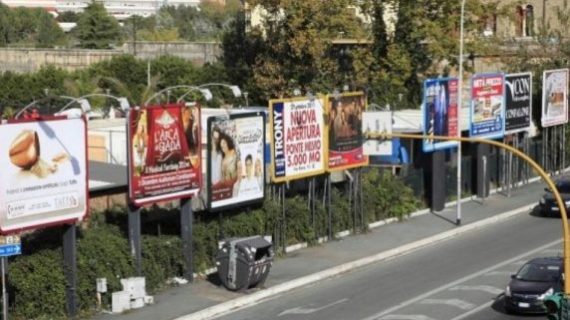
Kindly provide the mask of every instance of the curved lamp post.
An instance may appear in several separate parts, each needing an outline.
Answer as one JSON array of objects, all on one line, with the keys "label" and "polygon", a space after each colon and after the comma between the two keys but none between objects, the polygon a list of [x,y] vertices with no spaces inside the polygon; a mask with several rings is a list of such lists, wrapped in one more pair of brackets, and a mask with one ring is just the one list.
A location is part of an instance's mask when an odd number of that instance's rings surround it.
[{"label": "curved lamp post", "polygon": [[14,119],[18,119],[21,115],[23,113],[30,108],[34,106],[39,103],[51,100],[52,99],[58,98],[62,98],[66,99],[73,100],[72,103],[76,101],[74,97],[66,96],[49,96],[39,99],[35,100],[31,102],[20,110],[21,111],[18,111],[14,117]]},{"label": "curved lamp post", "polygon": [[183,96],[178,99],[178,101],[180,101],[188,94],[193,91],[199,91],[203,95],[206,100],[211,100],[212,98],[212,93],[208,89],[197,87],[199,86],[183,85],[178,85],[176,86],[168,87],[157,92],[150,97],[150,98],[145,101],[145,105],[147,105],[153,100],[160,96],[166,92],[176,89],[182,89],[184,88],[190,90],[183,95]]},{"label": "curved lamp post", "polygon": [[[60,113],[65,110],[71,105],[76,102],[80,104],[81,108],[85,113],[90,111],[91,107],[87,98],[92,97],[104,97],[113,99],[119,102],[121,109],[124,111],[128,110],[131,107],[126,97],[118,97],[108,94],[96,93],[89,94],[76,98],[71,98],[74,100],[67,104],[61,109],[57,112]],[[69,96],[65,98],[70,98]]]},{"label": "curved lamp post", "polygon": [[239,86],[222,83],[207,83],[198,86],[199,88],[203,88],[211,86],[220,86],[228,88],[232,91],[233,95],[237,98],[241,96],[242,94],[241,90],[240,90]]}]

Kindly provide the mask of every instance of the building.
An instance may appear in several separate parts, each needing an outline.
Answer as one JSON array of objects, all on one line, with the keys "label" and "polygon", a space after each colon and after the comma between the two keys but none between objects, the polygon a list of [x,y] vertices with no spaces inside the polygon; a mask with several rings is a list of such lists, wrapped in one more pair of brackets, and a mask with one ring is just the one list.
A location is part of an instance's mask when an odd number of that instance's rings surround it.
[{"label": "building", "polygon": [[[134,15],[146,17],[156,14],[162,6],[198,6],[201,2],[201,0],[94,0],[103,4],[109,14],[120,20],[122,20]],[[56,8],[58,12],[82,12],[93,0],[56,0]]]},{"label": "building", "polygon": [[562,27],[557,15],[558,8],[563,8],[564,0],[527,0],[523,1],[515,0],[501,1],[499,9],[502,17],[498,18],[496,12],[492,12],[481,18],[482,36],[495,36],[505,39],[519,39],[517,40],[531,39],[540,33],[541,28],[547,27],[551,30],[558,30]]}]

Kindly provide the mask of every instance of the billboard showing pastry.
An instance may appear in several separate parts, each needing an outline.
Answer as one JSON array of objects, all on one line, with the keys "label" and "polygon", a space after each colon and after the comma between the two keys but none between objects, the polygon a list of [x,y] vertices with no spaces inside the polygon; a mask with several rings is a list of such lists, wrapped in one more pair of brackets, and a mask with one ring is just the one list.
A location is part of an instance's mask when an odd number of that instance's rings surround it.
[{"label": "billboard showing pastry", "polygon": [[368,165],[368,157],[364,155],[363,148],[364,140],[362,130],[362,114],[366,107],[366,99],[365,94],[358,92],[327,96],[328,134],[328,170],[332,171],[337,170],[343,170]]},{"label": "billboard showing pastry", "polygon": [[325,149],[324,138],[325,134],[324,119],[324,100],[319,98],[312,99],[306,98],[296,98],[292,99],[274,100],[270,102],[270,118],[272,142],[271,146],[272,158],[272,181],[281,182],[308,177],[324,173],[325,169],[325,158],[324,153]]},{"label": "billboard showing pastry", "polygon": [[0,231],[5,233],[80,220],[86,215],[88,205],[87,174],[86,121],[82,118],[68,119],[63,117],[36,121],[13,122],[0,125],[0,168],[2,168],[2,179],[0,179]]},{"label": "billboard showing pastry", "polygon": [[568,81],[569,73],[568,69],[561,69],[559,70],[552,70],[544,71],[543,76],[542,114],[541,119],[541,123],[543,127],[546,127],[568,123]]},{"label": "billboard showing pastry", "polygon": [[229,117],[212,117],[208,119],[208,150],[207,154],[208,168],[208,201],[210,209],[217,209],[225,207],[240,205],[263,200],[264,196],[265,174],[264,164],[265,152],[265,113],[250,113],[246,114],[233,115]]},{"label": "billboard showing pastry", "polygon": [[198,105],[170,104],[168,105],[150,106],[131,110],[129,114],[128,132],[129,170],[129,189],[130,199],[134,204],[138,205],[193,196],[200,190],[201,182],[200,109]]}]

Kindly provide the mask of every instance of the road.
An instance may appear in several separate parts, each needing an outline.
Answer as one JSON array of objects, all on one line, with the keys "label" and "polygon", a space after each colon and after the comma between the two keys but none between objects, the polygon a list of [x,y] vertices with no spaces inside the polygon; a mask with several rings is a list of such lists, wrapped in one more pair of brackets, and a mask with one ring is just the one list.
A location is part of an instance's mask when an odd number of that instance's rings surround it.
[{"label": "road", "polygon": [[561,255],[561,219],[539,217],[529,213],[519,215],[481,230],[473,231],[404,256],[365,267],[332,279],[279,296],[251,307],[236,311],[219,318],[225,320],[281,319],[374,320],[412,320],[517,319],[521,316],[506,315],[502,309],[502,295],[512,273],[516,272],[521,265],[531,257]]}]

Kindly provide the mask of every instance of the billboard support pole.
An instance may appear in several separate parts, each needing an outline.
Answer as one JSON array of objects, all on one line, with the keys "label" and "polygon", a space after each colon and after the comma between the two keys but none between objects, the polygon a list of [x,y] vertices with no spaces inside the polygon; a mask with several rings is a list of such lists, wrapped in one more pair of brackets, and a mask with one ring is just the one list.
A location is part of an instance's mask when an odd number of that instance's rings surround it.
[{"label": "billboard support pole", "polygon": [[281,233],[281,237],[282,243],[283,253],[286,254],[287,241],[286,240],[286,227],[287,229],[286,220],[286,183],[283,183],[281,187],[282,191],[282,214]]},{"label": "billboard support pole", "polygon": [[180,200],[181,214],[181,228],[182,244],[183,254],[186,266],[186,270],[184,274],[185,279],[189,281],[189,282],[193,282],[193,214],[191,206],[191,198],[185,198]]},{"label": "billboard support pole", "polygon": [[7,257],[2,257],[1,260],[2,285],[2,296],[3,316],[3,320],[8,320],[8,296],[6,290],[6,268],[8,261]]},{"label": "billboard support pole", "polygon": [[130,248],[131,254],[134,259],[135,263],[135,268],[137,276],[142,276],[142,264],[141,241],[141,209],[133,204],[130,204],[128,210],[129,241]]},{"label": "billboard support pole", "polygon": [[328,223],[328,241],[330,241],[333,239],[332,220],[332,215],[331,198],[332,192],[331,188],[332,186],[331,179],[331,175],[330,172],[327,178],[327,192],[328,190],[327,197],[327,203]]},{"label": "billboard support pole", "polygon": [[362,173],[363,169],[361,167],[359,170],[359,196],[360,210],[361,222],[361,226],[362,230],[366,230],[367,229],[365,224],[364,215],[364,209],[363,205],[364,201],[363,200],[363,184]]},{"label": "billboard support pole", "polygon": [[63,240],[63,256],[64,262],[63,267],[66,280],[66,306],[68,317],[74,320],[77,315],[77,300],[76,289],[77,285],[76,242],[76,225],[74,223],[64,227]]},{"label": "billboard support pole", "polygon": [[562,150],[562,170],[563,172],[565,168],[565,164],[566,144],[566,127],[564,124],[562,128],[563,129],[562,136],[562,142],[561,146]]}]

